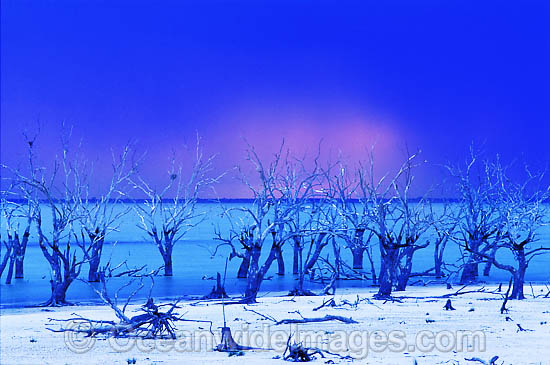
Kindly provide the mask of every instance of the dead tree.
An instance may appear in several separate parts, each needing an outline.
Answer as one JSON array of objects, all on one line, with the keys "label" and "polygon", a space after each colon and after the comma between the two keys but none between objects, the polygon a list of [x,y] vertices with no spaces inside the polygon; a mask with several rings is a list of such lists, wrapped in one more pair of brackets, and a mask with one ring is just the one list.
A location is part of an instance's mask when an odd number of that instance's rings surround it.
[{"label": "dead tree", "polygon": [[[436,278],[440,278],[444,276],[443,269],[445,249],[449,241],[453,236],[459,223],[460,211],[453,208],[452,203],[447,202],[443,202],[443,207],[441,212],[435,212],[433,208],[434,204],[429,204],[430,214],[433,222],[432,227],[435,234],[434,243],[434,266],[433,270]],[[429,273],[432,270],[428,270]]]},{"label": "dead tree", "polygon": [[[373,150],[370,151],[370,162],[359,169],[360,188],[365,192],[364,196],[368,197],[364,202],[368,209],[371,221],[369,228],[378,237],[381,261],[379,280],[380,286],[376,298],[386,298],[390,296],[394,285],[397,279],[398,268],[400,259],[405,258],[405,264],[409,265],[409,275],[412,262],[412,256],[417,246],[418,237],[427,229],[421,226],[420,211],[412,211],[408,199],[408,193],[414,178],[412,172],[414,167],[418,166],[417,158],[418,153],[409,156],[392,178],[388,180],[387,174],[377,180],[374,170],[374,157]],[[402,255],[402,249],[411,247],[408,253]],[[401,280],[406,284],[408,275],[403,275]]]},{"label": "dead tree", "polygon": [[[362,270],[364,254],[367,251],[372,270],[374,265],[372,260],[371,247],[372,231],[367,229],[371,221],[368,200],[368,192],[361,183],[361,175],[360,171],[352,169],[339,162],[336,173],[327,177],[327,183],[330,187],[331,191],[332,202],[338,213],[341,219],[341,228],[339,231],[338,237],[344,241],[346,246],[350,250],[353,259],[352,268]],[[374,270],[372,274],[375,283],[376,274]],[[365,240],[365,233],[367,233],[367,237]]]},{"label": "dead tree", "polygon": [[218,179],[208,176],[211,171],[214,156],[204,158],[198,136],[193,163],[186,177],[183,167],[178,164],[174,155],[171,160],[171,166],[167,175],[168,183],[160,191],[151,186],[139,176],[130,178],[133,186],[146,196],[144,202],[134,204],[135,211],[139,217],[138,227],[153,239],[164,261],[164,276],[173,276],[173,267],[172,256],[174,245],[187,233],[201,221],[204,215],[197,211],[197,203],[200,195],[206,188]]},{"label": "dead tree", "polygon": [[492,167],[487,160],[481,160],[479,154],[471,147],[469,157],[464,166],[455,166],[448,164],[446,167],[450,174],[456,181],[457,190],[460,197],[459,209],[463,214],[456,219],[460,222],[457,227],[458,238],[454,239],[460,246],[469,248],[465,254],[462,273],[460,281],[462,284],[475,282],[479,274],[478,266],[483,260],[479,253],[486,253],[491,241],[497,241],[498,237],[500,217],[497,207],[494,203],[497,196],[497,185]]},{"label": "dead tree", "polygon": [[397,265],[396,279],[397,281],[396,290],[401,291],[405,290],[412,271],[413,256],[416,251],[428,247],[429,241],[422,239],[433,224],[433,220],[429,208],[431,204],[425,196],[415,202],[411,202],[409,195],[414,179],[413,168],[419,165],[414,163],[415,155],[408,159],[403,168],[403,171],[400,177],[392,181],[394,192],[396,198],[395,205],[395,209],[397,213],[397,219],[401,227],[399,236],[403,238],[405,245],[400,249]]},{"label": "dead tree", "polygon": [[[99,286],[95,285],[91,287],[105,305],[109,306],[117,317],[117,321],[102,320],[87,318],[76,315],[68,319],[50,319],[47,329],[53,332],[74,332],[81,333],[89,337],[116,337],[120,338],[133,337],[152,339],[176,339],[175,322],[180,321],[202,322],[210,324],[210,333],[212,325],[211,321],[185,319],[176,313],[176,309],[180,308],[178,302],[162,304],[156,304],[152,296],[153,283],[149,290],[149,294],[144,304],[139,309],[139,314],[130,317],[126,311],[129,304],[144,287],[144,279],[149,278],[154,283],[152,279],[158,270],[132,277],[112,294],[108,290],[107,286],[108,278],[112,276],[120,276],[114,272],[122,265],[112,268],[108,262],[106,265],[98,270]],[[131,293],[125,297],[124,304],[119,304],[119,297],[123,289],[130,289]],[[51,325],[58,325],[67,322],[81,324],[77,326],[73,325],[68,327],[52,328]]]},{"label": "dead tree", "polygon": [[546,210],[545,202],[550,196],[550,186],[540,187],[544,180],[545,173],[534,174],[525,167],[526,178],[520,183],[514,181],[506,174],[510,167],[503,167],[498,159],[492,167],[497,175],[499,189],[496,202],[501,215],[500,229],[498,235],[499,239],[490,243],[489,250],[495,253],[501,249],[510,251],[514,258],[515,266],[502,263],[494,255],[489,254],[485,251],[477,251],[471,247],[466,247],[466,249],[486,259],[496,267],[509,272],[513,280],[513,286],[509,299],[525,299],[523,288],[525,280],[525,274],[531,260],[540,255],[550,251],[550,246],[545,243],[536,248],[532,246],[537,240],[537,231],[544,225],[548,223],[545,218]]},{"label": "dead tree", "polygon": [[[69,150],[70,132],[63,139],[61,157],[53,162],[53,167],[49,170],[41,166],[37,166],[34,151],[36,144],[36,138],[27,139],[28,149],[28,161],[29,165],[27,171],[11,169],[15,184],[23,187],[21,191],[24,197],[33,208],[33,220],[37,226],[39,246],[51,269],[51,298],[43,305],[67,305],[66,292],[70,285],[78,276],[84,261],[77,256],[75,251],[70,244],[75,237],[75,223],[79,220],[78,209],[78,202],[82,192],[80,183],[86,167],[79,162],[78,154],[70,155]],[[51,226],[44,229],[42,217],[42,210],[49,210],[51,215]]]},{"label": "dead tree", "polygon": [[[264,278],[285,242],[290,238],[282,229],[288,220],[293,207],[289,207],[283,203],[281,190],[279,184],[279,179],[284,149],[284,142],[269,164],[264,164],[253,147],[249,145],[247,151],[247,161],[250,162],[255,171],[255,182],[239,167],[239,176],[241,181],[250,191],[253,197],[253,202],[247,206],[223,208],[222,217],[230,221],[230,231],[222,233],[217,229],[217,239],[221,241],[221,246],[230,246],[233,254],[229,257],[243,257],[247,265],[247,283],[242,303],[252,303],[256,301],[257,294]],[[244,231],[247,243],[243,245],[246,250],[244,254],[237,254],[236,240],[241,237]],[[262,252],[267,246],[269,251],[264,261],[260,262]],[[271,236],[271,245],[268,244]]]},{"label": "dead tree", "polygon": [[130,145],[126,145],[119,156],[112,154],[112,174],[110,183],[107,190],[98,198],[94,198],[90,199],[89,188],[89,182],[84,182],[83,191],[83,197],[79,197],[79,222],[81,229],[81,237],[80,244],[85,260],[89,263],[88,281],[95,282],[99,281],[98,270],[101,261],[101,257],[106,236],[110,233],[117,230],[122,218],[131,210],[123,205],[121,199],[126,196],[127,185],[128,181],[136,171],[138,163],[131,156],[132,150]]},{"label": "dead tree", "polygon": [[5,225],[6,233],[5,231],[6,239],[1,239],[5,252],[0,263],[0,277],[7,266],[6,284],[11,284],[14,272],[15,272],[15,279],[20,279],[24,278],[24,270],[23,265],[27,246],[30,235],[33,213],[33,205],[29,201],[10,200],[8,194],[13,193],[10,188],[7,192],[3,192],[1,202],[1,215]]},{"label": "dead tree", "polygon": [[329,243],[328,239],[333,232],[333,227],[326,217],[326,211],[331,208],[328,204],[328,190],[323,188],[323,173],[319,165],[320,148],[308,169],[306,158],[293,158],[287,155],[285,160],[283,172],[279,178],[282,196],[281,200],[289,213],[289,218],[286,223],[285,227],[293,247],[294,256],[293,273],[298,276],[295,287],[289,294],[296,295],[314,295],[311,291],[304,288],[305,277],[315,265],[320,256],[323,249]]}]

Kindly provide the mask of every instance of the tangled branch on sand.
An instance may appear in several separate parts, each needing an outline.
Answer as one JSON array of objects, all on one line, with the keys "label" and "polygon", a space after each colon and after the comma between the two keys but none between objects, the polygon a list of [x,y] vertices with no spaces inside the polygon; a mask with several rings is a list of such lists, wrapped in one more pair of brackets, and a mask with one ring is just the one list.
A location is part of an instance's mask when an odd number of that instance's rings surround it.
[{"label": "tangled branch on sand", "polygon": [[315,360],[315,355],[319,355],[323,358],[325,358],[325,354],[331,355],[337,357],[341,359],[350,360],[354,359],[348,355],[344,356],[325,350],[320,349],[315,347],[310,348],[306,347],[301,343],[295,343],[291,344],[292,335],[290,335],[287,341],[287,345],[283,354],[283,360],[293,362],[309,362]]},{"label": "tangled branch on sand", "polygon": [[[132,277],[129,281],[117,290],[111,298],[107,290],[107,282],[114,270],[110,268],[110,262],[98,272],[99,288],[91,286],[101,300],[113,310],[119,322],[92,319],[79,316],[75,314],[70,319],[49,319],[48,325],[63,322],[70,324],[57,329],[48,327],[49,332],[72,332],[83,333],[89,337],[100,335],[108,337],[131,337],[154,338],[176,338],[174,322],[181,321],[210,323],[210,333],[212,333],[212,321],[186,319],[174,311],[179,308],[178,302],[156,305],[151,295],[154,284],[153,277],[157,271],[144,275],[139,276],[140,281],[135,289],[130,293],[122,307],[118,306],[118,296],[122,289],[130,287],[134,284],[136,277]],[[130,317],[126,313],[126,309],[134,296],[144,287],[143,282],[143,277],[149,277],[152,283],[146,303],[140,307],[140,314]],[[169,307],[163,311],[162,307]]]},{"label": "tangled branch on sand", "polygon": [[[176,337],[174,322],[180,321],[203,322],[210,324],[210,332],[212,332],[212,321],[207,321],[186,319],[174,312],[175,309],[180,308],[177,303],[173,303],[158,305],[154,304],[153,299],[149,298],[146,304],[140,308],[141,313],[130,318],[121,312],[116,313],[119,320],[118,322],[112,321],[96,320],[74,315],[74,316],[68,319],[56,319],[50,318],[48,324],[63,322],[71,323],[70,325],[57,329],[47,327],[48,330],[54,332],[73,332],[82,333],[89,337],[101,335],[108,337],[131,337],[154,338],[166,338],[175,339]],[[162,306],[167,306],[169,310],[163,311],[159,310]]]}]

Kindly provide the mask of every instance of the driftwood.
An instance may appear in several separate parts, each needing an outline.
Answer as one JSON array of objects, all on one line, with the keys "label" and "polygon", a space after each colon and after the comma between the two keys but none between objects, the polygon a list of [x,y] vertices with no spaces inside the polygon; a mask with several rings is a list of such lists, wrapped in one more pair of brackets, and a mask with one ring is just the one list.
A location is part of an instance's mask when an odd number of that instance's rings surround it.
[{"label": "driftwood", "polygon": [[516,332],[516,333],[519,332],[530,332],[534,331],[530,329],[526,329],[521,326],[522,325],[518,323],[516,324],[518,328]]},{"label": "driftwood", "polygon": [[288,343],[282,358],[286,361],[297,362],[309,362],[315,360],[315,356],[314,355],[318,354],[324,358],[322,351],[316,348],[308,348],[304,347],[301,343],[295,343],[291,345]]},{"label": "driftwood", "polygon": [[[186,319],[174,311],[179,308],[178,302],[156,305],[151,295],[154,284],[153,276],[159,271],[155,270],[148,274],[136,276],[137,272],[132,271],[130,280],[115,291],[112,296],[108,293],[107,286],[108,278],[116,276],[115,272],[121,265],[111,268],[109,261],[97,274],[99,282],[99,287],[89,284],[101,300],[113,310],[118,320],[117,322],[92,319],[74,315],[68,319],[50,319],[50,324],[64,322],[70,322],[69,326],[62,327],[58,329],[46,328],[53,332],[73,332],[82,333],[89,337],[101,335],[108,337],[131,337],[154,338],[176,338],[174,323],[178,321],[201,322],[210,324],[210,333],[212,326],[212,321]],[[130,302],[144,286],[143,280],[146,276],[151,279],[151,285],[146,303],[139,308],[140,314],[130,317],[125,313]],[[135,289],[128,295],[123,305],[119,306],[117,299],[122,289],[129,288],[139,279]],[[167,306],[167,310],[162,309]]]},{"label": "driftwood", "polygon": [[393,297],[399,299],[445,299],[460,295],[476,293],[495,294],[499,294],[495,291],[489,291],[482,287],[478,289],[472,290],[463,290],[469,285],[464,285],[459,289],[455,292],[442,295],[438,296],[405,296]]},{"label": "driftwood", "polygon": [[323,317],[312,318],[292,319],[285,319],[275,322],[275,325],[301,323],[323,322],[328,321],[338,321],[349,324],[359,323],[351,318],[334,315],[326,315]]},{"label": "driftwood", "polygon": [[481,364],[488,365],[495,365],[497,360],[498,360],[499,356],[494,356],[488,361],[475,357],[469,358],[465,358],[466,361],[476,362],[480,362]]},{"label": "driftwood", "polygon": [[296,313],[302,317],[301,319],[288,319],[276,320],[273,316],[265,315],[254,310],[249,309],[245,307],[243,307],[245,311],[249,311],[254,313],[267,320],[273,321],[275,325],[287,324],[302,323],[324,322],[329,321],[339,321],[345,323],[352,324],[359,323],[351,318],[335,315],[326,315],[322,317],[307,318],[303,317],[299,311],[289,312],[290,313]]},{"label": "driftwood", "polygon": [[357,309],[360,303],[365,302],[374,306],[380,309],[380,307],[376,306],[370,299],[366,298],[360,298],[358,294],[354,302],[345,299],[338,303],[332,298],[325,300],[320,306],[313,308],[313,311],[317,311],[321,309],[326,307],[341,308],[348,306],[353,309]]},{"label": "driftwood", "polygon": [[[150,297],[146,304],[139,309],[142,313],[129,318],[122,312],[116,313],[119,320],[118,322],[110,321],[95,320],[82,317],[76,315],[68,319],[49,319],[50,323],[68,322],[72,324],[58,329],[46,328],[53,332],[71,332],[82,333],[89,337],[94,337],[99,335],[103,335],[107,337],[131,337],[154,338],[176,338],[174,322],[181,321],[186,321],[210,323],[210,332],[212,325],[212,321],[193,320],[185,319],[178,315],[173,311],[178,307],[177,302],[163,305],[156,305]],[[168,306],[170,308],[164,312],[159,309],[164,306]]]},{"label": "driftwood", "polygon": [[273,317],[269,315],[265,315],[254,310],[244,307],[242,308],[246,311],[249,311],[254,313],[267,320],[274,321],[272,322],[277,322],[277,320]]},{"label": "driftwood", "polygon": [[313,311],[316,311],[322,308],[327,307],[336,307],[337,305],[333,297],[329,299],[324,301],[323,302],[320,306],[313,308]]},{"label": "driftwood", "polygon": [[[325,358],[324,354],[332,355],[341,359],[350,360],[354,359],[348,355],[344,356],[325,350],[320,349],[315,347],[309,348],[305,347],[302,343],[296,343],[290,344],[291,339],[292,335],[287,339],[287,345],[283,354],[283,360],[293,362],[309,362],[315,360],[315,355],[319,355],[323,358]],[[327,361],[327,363],[333,363],[328,361]]]}]

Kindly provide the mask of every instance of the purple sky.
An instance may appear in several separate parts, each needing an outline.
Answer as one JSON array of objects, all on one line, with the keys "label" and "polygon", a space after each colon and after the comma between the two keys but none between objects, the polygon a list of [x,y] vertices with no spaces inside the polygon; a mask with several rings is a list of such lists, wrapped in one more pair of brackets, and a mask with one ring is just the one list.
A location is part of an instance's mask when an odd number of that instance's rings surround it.
[{"label": "purple sky", "polygon": [[[390,168],[401,161],[406,144],[411,151],[421,147],[425,157],[434,164],[463,157],[472,141],[483,145],[488,153],[501,153],[506,160],[517,156],[538,167],[550,161],[550,78],[549,5],[544,1],[507,2],[449,1],[388,2],[370,1],[173,1],[39,1],[3,0],[1,4],[1,162],[16,166],[24,146],[20,131],[42,121],[41,158],[47,161],[58,141],[58,130],[62,120],[75,126],[75,136],[83,138],[87,156],[101,165],[108,161],[111,147],[119,147],[133,138],[148,155],[143,173],[154,183],[164,178],[170,151],[192,141],[196,130],[201,135],[207,153],[220,153],[215,168],[220,172],[244,160],[243,136],[265,156],[276,149],[283,137],[294,152],[313,151],[322,137],[326,150],[341,151],[352,161],[365,157],[365,150],[376,140],[380,171]],[[222,197],[243,196],[244,190],[228,178],[217,189]],[[421,174],[420,185],[428,186],[440,177],[436,167]],[[96,177],[99,185],[105,181],[107,174],[100,169]]]}]

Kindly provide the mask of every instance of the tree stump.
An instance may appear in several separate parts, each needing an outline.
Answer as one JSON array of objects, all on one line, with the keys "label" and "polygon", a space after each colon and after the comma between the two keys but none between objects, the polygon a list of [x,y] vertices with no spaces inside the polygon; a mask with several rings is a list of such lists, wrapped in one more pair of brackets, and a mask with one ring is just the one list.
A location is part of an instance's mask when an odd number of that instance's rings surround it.
[{"label": "tree stump", "polygon": [[221,327],[222,337],[219,345],[218,344],[214,350],[222,352],[231,352],[250,349],[248,347],[239,345],[233,338],[231,333],[231,329],[228,327]]},{"label": "tree stump", "polygon": [[226,293],[224,286],[221,283],[221,277],[220,273],[217,273],[216,284],[212,289],[211,293],[203,297],[203,299],[214,299],[227,298],[228,296]]},{"label": "tree stump", "polygon": [[452,306],[451,299],[448,299],[444,307],[444,309],[448,311],[449,310],[454,310],[456,309]]}]

